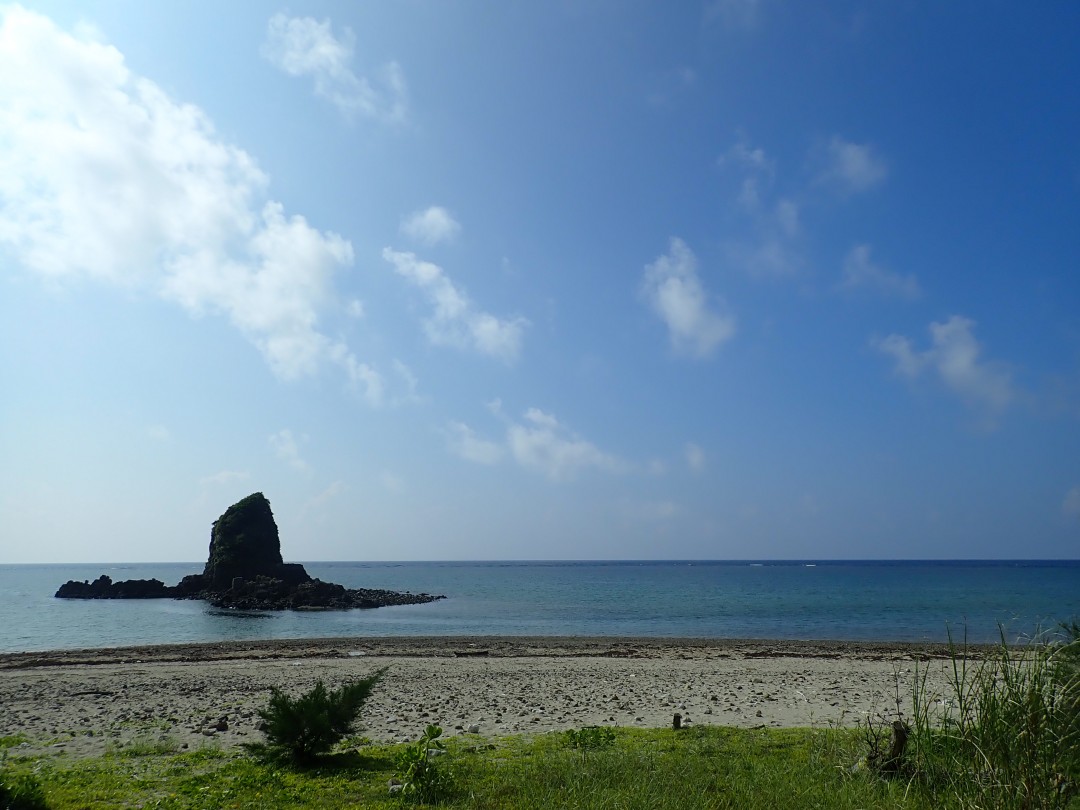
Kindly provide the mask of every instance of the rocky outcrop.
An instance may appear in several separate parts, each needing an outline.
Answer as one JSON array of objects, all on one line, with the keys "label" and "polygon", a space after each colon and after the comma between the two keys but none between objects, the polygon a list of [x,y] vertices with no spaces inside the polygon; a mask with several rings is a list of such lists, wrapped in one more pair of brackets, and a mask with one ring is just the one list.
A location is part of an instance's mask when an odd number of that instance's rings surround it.
[{"label": "rocky outcrop", "polygon": [[169,588],[161,581],[156,579],[113,582],[109,576],[103,575],[92,582],[69,581],[60,587],[55,595],[59,598],[104,599],[138,599],[161,598],[173,596],[173,589]]},{"label": "rocky outcrop", "polygon": [[221,591],[229,589],[236,578],[251,579],[262,577],[282,580],[297,585],[310,579],[302,565],[293,565],[286,570],[281,553],[278,530],[269,502],[262,493],[254,493],[231,506],[212,525],[209,555],[203,574],[206,590]]},{"label": "rocky outcrop", "polygon": [[269,502],[262,493],[254,493],[230,507],[212,525],[209,555],[203,573],[186,576],[175,586],[167,586],[157,579],[114,582],[106,574],[91,582],[68,581],[55,593],[56,598],[110,599],[176,598],[206,600],[216,607],[247,610],[339,610],[432,602],[446,597],[375,589],[353,589],[311,578],[301,564],[283,563],[278,530]]}]

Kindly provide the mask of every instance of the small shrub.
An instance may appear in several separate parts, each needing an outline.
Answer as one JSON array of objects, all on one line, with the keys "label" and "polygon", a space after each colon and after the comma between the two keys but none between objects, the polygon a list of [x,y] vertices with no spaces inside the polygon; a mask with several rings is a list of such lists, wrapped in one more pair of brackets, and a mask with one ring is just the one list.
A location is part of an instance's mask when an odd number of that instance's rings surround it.
[{"label": "small shrub", "polygon": [[584,761],[587,751],[608,748],[612,746],[616,739],[616,734],[613,728],[597,726],[587,726],[577,730],[570,730],[564,733],[570,747],[580,750]]},{"label": "small shrub", "polygon": [[438,725],[428,725],[424,734],[416,743],[409,744],[398,754],[397,761],[400,772],[398,780],[401,785],[400,796],[426,803],[434,803],[448,796],[452,789],[453,782],[450,770],[438,762],[438,754],[446,750],[440,738],[443,730]]},{"label": "small shrub", "polygon": [[295,699],[274,688],[268,707],[258,712],[268,743],[264,745],[248,746],[254,753],[273,759],[285,759],[297,764],[310,764],[319,756],[328,752],[347,735],[352,733],[361,708],[386,670],[380,670],[370,676],[329,691],[320,679],[311,690]]}]

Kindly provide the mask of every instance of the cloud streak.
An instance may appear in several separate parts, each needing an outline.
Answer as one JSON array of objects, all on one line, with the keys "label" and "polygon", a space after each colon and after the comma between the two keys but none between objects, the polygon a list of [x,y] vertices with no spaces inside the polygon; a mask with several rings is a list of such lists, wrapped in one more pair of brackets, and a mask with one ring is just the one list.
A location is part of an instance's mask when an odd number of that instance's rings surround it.
[{"label": "cloud streak", "polygon": [[407,91],[403,72],[397,62],[388,62],[379,70],[376,85],[369,79],[354,73],[351,66],[354,54],[355,36],[347,27],[341,37],[335,37],[329,19],[320,22],[310,17],[291,17],[279,12],[269,20],[266,39],[262,47],[262,55],[280,70],[293,77],[311,77],[316,95],[334,104],[345,117],[352,118],[358,115],[391,123],[401,122],[407,117]]}]

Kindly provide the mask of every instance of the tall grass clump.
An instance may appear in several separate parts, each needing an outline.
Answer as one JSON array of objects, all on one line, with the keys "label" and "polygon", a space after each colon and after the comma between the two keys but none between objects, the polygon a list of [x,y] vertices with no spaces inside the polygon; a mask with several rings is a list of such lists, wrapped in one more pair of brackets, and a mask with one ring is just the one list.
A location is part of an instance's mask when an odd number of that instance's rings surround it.
[{"label": "tall grass clump", "polygon": [[0,807],[4,810],[45,810],[48,806],[44,792],[37,778],[29,774],[15,774],[5,767],[4,759],[0,756]]},{"label": "tall grass clump", "polygon": [[1074,622],[1057,640],[1044,637],[1022,646],[1011,646],[1005,642],[974,658],[965,644],[952,648],[949,695],[931,695],[928,690],[925,670],[915,679],[909,753],[902,771],[934,795],[971,807],[1028,810],[1066,808],[1078,793],[1080,770],[1080,630]]},{"label": "tall grass clump", "polygon": [[298,765],[311,765],[320,756],[327,753],[347,735],[353,733],[361,708],[386,670],[380,670],[371,675],[329,691],[320,679],[311,690],[294,699],[274,687],[268,707],[258,712],[267,743],[248,746],[250,751],[266,759],[286,760]]}]

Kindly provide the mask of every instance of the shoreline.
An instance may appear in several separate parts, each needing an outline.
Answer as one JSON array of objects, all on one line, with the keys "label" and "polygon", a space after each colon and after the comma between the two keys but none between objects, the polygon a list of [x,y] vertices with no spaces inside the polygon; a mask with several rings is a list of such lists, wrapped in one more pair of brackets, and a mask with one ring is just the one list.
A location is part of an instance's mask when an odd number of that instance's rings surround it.
[{"label": "shoreline", "polygon": [[810,640],[625,636],[432,636],[336,637],[181,643],[32,651],[0,652],[0,671],[49,667],[138,663],[172,663],[303,658],[309,657],[348,658],[359,654],[400,657],[596,657],[657,658],[676,650],[692,657],[793,658],[836,658],[851,656],[872,660],[905,658],[922,660],[949,657],[953,649],[976,653],[999,645],[875,640]]},{"label": "shoreline", "polygon": [[388,671],[361,712],[359,734],[378,744],[416,740],[429,722],[443,726],[448,736],[498,737],[540,734],[586,726],[667,727],[677,711],[685,724],[750,728],[851,726],[865,718],[910,711],[912,685],[922,679],[930,695],[947,695],[950,665],[948,645],[886,642],[478,636],[466,637],[347,638],[149,646],[0,655],[0,733],[24,738],[8,751],[11,756],[93,757],[134,744],[179,751],[208,745],[226,750],[260,740],[258,710],[266,706],[273,688],[297,695],[322,680],[332,687],[384,668]]}]

